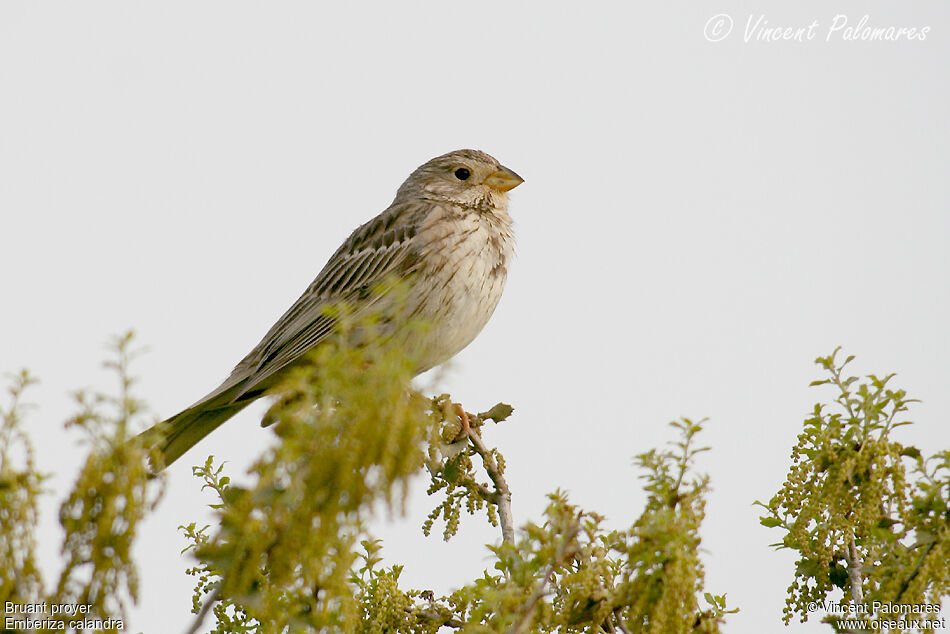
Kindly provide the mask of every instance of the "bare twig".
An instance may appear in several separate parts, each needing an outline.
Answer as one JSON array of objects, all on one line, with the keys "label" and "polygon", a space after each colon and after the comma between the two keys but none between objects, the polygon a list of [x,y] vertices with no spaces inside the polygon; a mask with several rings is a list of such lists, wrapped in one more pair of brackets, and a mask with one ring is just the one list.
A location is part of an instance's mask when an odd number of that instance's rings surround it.
[{"label": "bare twig", "polygon": [[534,591],[522,608],[520,618],[507,632],[507,634],[519,634],[524,631],[529,626],[532,619],[534,607],[544,594],[547,586],[553,576],[555,565],[552,563],[547,566],[542,580],[538,583]]},{"label": "bare twig", "polygon": [[217,589],[215,589],[204,604],[190,627],[186,632],[186,634],[196,634],[201,628],[202,624],[208,613],[212,608],[214,604],[218,601],[220,597]]},{"label": "bare twig", "polygon": [[900,589],[895,598],[895,603],[900,601],[912,582],[916,579],[922,567],[924,562],[933,549],[937,542],[935,540],[929,544],[918,561],[914,569],[906,580],[901,585]]},{"label": "bare twig", "polygon": [[439,606],[435,600],[434,593],[430,590],[426,590],[421,593],[421,598],[426,599],[429,605],[425,608],[407,608],[407,613],[415,613],[417,621],[458,629],[466,625],[461,621],[453,617],[451,612]]},{"label": "bare twig", "polygon": [[495,487],[495,491],[491,494],[489,499],[497,505],[504,543],[514,544],[514,527],[511,506],[511,493],[506,481],[498,466],[497,462],[491,452],[485,445],[476,429],[468,429],[468,437],[476,452],[481,456],[484,467]]},{"label": "bare twig", "polygon": [[623,620],[619,614],[615,613],[614,618],[616,625],[617,629],[618,629],[624,634],[631,634],[630,632],[624,624]]},{"label": "bare twig", "polygon": [[434,610],[430,611],[422,611],[417,613],[419,618],[430,623],[435,623],[442,626],[454,628],[456,629],[461,628],[466,624],[452,617],[447,617]]},{"label": "bare twig", "polygon": [[853,533],[850,537],[848,548],[848,570],[853,599],[856,605],[863,603],[863,578],[861,572],[861,563],[859,560]]},{"label": "bare twig", "polygon": [[522,607],[520,619],[509,628],[506,634],[520,634],[528,628],[532,620],[534,608],[547,591],[547,587],[553,577],[555,569],[563,564],[569,553],[573,551],[574,545],[574,540],[580,529],[579,523],[575,523],[565,534],[561,543],[552,561],[546,568],[541,580],[536,585],[532,594]]}]

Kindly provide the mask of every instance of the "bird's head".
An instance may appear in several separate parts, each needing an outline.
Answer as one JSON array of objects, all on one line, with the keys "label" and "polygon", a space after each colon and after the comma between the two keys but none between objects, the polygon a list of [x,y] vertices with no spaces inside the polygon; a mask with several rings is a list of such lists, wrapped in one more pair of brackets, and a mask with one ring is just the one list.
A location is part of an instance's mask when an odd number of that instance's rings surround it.
[{"label": "bird's head", "polygon": [[399,189],[396,199],[419,196],[446,200],[463,206],[480,208],[487,206],[504,210],[507,206],[507,192],[523,182],[522,178],[488,154],[477,150],[464,149],[451,152],[430,160],[415,170]]}]

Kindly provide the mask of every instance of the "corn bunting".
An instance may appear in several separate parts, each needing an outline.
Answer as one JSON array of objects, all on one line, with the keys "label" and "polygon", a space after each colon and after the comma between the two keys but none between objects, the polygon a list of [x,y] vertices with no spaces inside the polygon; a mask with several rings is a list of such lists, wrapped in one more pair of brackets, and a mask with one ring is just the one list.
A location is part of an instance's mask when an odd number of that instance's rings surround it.
[{"label": "corn bunting", "polygon": [[[513,250],[513,237],[507,192],[524,180],[486,153],[474,150],[458,150],[432,159],[415,170],[399,188],[391,205],[376,217],[356,229],[329,260],[313,282],[217,389],[167,421],[167,432],[162,441],[163,467],[168,465],[227,420],[272,388],[286,370],[292,367],[332,332],[336,322],[326,308],[345,301],[353,306],[356,314],[372,311],[399,336],[412,356],[417,374],[445,362],[469,344],[484,327],[500,300]],[[395,312],[395,302],[380,285],[393,278],[403,283],[407,297],[399,299],[405,304],[405,312]],[[429,325],[423,332],[403,327],[407,313]]]}]

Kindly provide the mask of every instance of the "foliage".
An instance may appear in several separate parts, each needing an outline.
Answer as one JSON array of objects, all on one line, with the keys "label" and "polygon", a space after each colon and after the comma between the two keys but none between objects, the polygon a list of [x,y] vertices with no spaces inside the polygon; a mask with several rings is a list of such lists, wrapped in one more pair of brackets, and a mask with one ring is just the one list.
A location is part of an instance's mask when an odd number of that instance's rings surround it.
[{"label": "foliage", "polygon": [[[784,620],[788,622],[796,613],[805,622],[810,602],[824,603],[835,588],[844,591],[846,602],[864,606],[877,604],[900,605],[938,604],[950,591],[950,521],[950,452],[944,450],[926,459],[916,447],[906,446],[890,437],[895,428],[911,423],[903,418],[912,402],[904,390],[889,388],[893,376],[868,375],[864,380],[842,374],[853,357],[838,361],[838,349],[832,355],[815,360],[830,377],[812,382],[812,386],[832,385],[837,393],[833,405],[816,404],[793,450],[791,469],[781,490],[766,504],[762,525],[780,528],[785,534],[777,546],[798,551],[795,578],[788,591]],[[868,620],[881,616],[863,608],[857,614]],[[828,619],[837,628],[837,618]]]},{"label": "foliage", "polygon": [[[478,415],[467,414],[445,394],[428,400],[408,389],[412,365],[391,346],[347,345],[354,338],[345,330],[289,375],[265,421],[275,423],[275,441],[251,468],[249,482],[238,487],[211,457],[193,471],[216,496],[214,526],[182,526],[194,559],[196,631],[210,612],[212,632],[276,632],[309,631],[430,633],[447,628],[461,632],[717,632],[730,612],[724,597],[705,592],[700,538],[709,481],[693,471],[701,425],[685,419],[672,424],[680,439],[670,449],[642,452],[635,460],[648,499],[639,518],[627,528],[608,527],[605,517],[572,503],[563,492],[551,493],[543,516],[514,530],[503,455],[483,442],[488,422],[505,423],[514,410],[502,403]],[[837,352],[818,361],[829,376],[813,384],[835,388],[833,403],[816,405],[799,436],[786,482],[765,507],[764,525],[783,531],[779,547],[795,549],[798,560],[785,611],[785,622],[842,591],[848,604],[936,605],[950,590],[950,451],[927,456],[893,438],[913,400],[890,386],[893,376],[847,377]],[[23,424],[23,395],[33,381],[25,372],[13,379],[0,430],[0,552],[2,602],[88,605],[101,630],[118,631],[140,588],[130,548],[140,521],[162,495],[163,478],[150,478],[147,465],[157,458],[130,431],[144,412],[130,377],[131,338],[116,340],[112,366],[120,379],[118,397],[78,393],[78,412],[66,425],[84,430],[88,457],[61,507],[63,569],[48,592],[36,563],[37,504],[44,479],[36,470],[33,447]],[[464,515],[480,515],[501,529],[503,539],[490,547],[494,564],[482,576],[440,597],[428,590],[402,587],[400,565],[383,565],[381,545],[366,529],[374,512],[402,513],[410,481],[427,471],[434,508],[422,526],[427,535],[439,522],[444,540],[458,535]],[[839,617],[827,619],[839,631],[846,629]],[[867,621],[882,615],[858,612]]]},{"label": "foliage", "polygon": [[[53,593],[44,594],[43,581],[35,562],[35,536],[37,503],[43,477],[36,472],[31,444],[22,426],[21,409],[16,406],[24,390],[32,381],[25,372],[15,379],[12,389],[13,403],[4,416],[0,450],[3,500],[0,531],[0,544],[4,545],[0,566],[5,572],[0,603],[60,605],[81,604],[90,611],[81,617],[91,628],[115,632],[122,629],[130,598],[134,601],[138,594],[138,576],[131,555],[131,546],[140,521],[157,503],[162,491],[160,479],[149,487],[146,460],[149,452],[137,442],[131,442],[129,430],[142,410],[141,404],[131,393],[134,380],[129,373],[129,364],[134,354],[131,346],[132,336],[128,334],[113,341],[112,347],[116,358],[105,365],[115,371],[120,381],[119,396],[112,397],[99,393],[78,392],[75,396],[79,412],[65,424],[67,428],[76,426],[86,432],[89,451],[76,482],[60,508],[59,519],[65,533],[62,549],[64,564]],[[24,468],[16,469],[10,452],[18,442],[26,459]],[[13,572],[11,583],[6,575]]]},{"label": "foliage", "polygon": [[[344,327],[332,343],[321,347],[288,377],[264,422],[275,423],[276,441],[251,468],[249,485],[237,487],[211,457],[194,472],[215,495],[216,525],[182,527],[194,558],[196,631],[208,611],[213,614],[212,632],[263,632],[311,631],[432,633],[446,627],[461,632],[717,632],[729,613],[724,596],[704,592],[700,533],[709,478],[692,472],[701,425],[685,419],[672,424],[681,438],[670,450],[645,452],[635,458],[648,500],[640,517],[628,528],[610,529],[601,515],[572,504],[563,492],[553,492],[541,521],[513,529],[504,457],[481,440],[488,421],[505,422],[514,410],[502,403],[478,415],[467,414],[445,394],[428,400],[408,389],[412,364],[392,346],[348,345],[355,337]],[[893,376],[847,377],[836,353],[817,360],[830,377],[813,383],[836,388],[834,403],[816,405],[799,436],[786,482],[765,507],[764,525],[784,531],[779,546],[796,550],[799,556],[785,611],[786,622],[840,590],[855,606],[935,604],[950,592],[950,451],[928,456],[891,438],[913,400],[889,385]],[[23,395],[34,380],[24,372],[12,379],[9,405],[0,411],[0,602],[88,605],[94,629],[118,632],[140,587],[130,548],[140,521],[161,497],[164,481],[148,473],[150,439],[138,440],[130,432],[144,408],[132,394],[130,334],[114,342],[115,360],[108,364],[120,378],[118,397],[77,392],[78,413],[66,423],[85,432],[88,455],[61,507],[63,568],[51,592],[46,591],[36,560],[37,506],[44,478],[36,469],[32,443],[23,426]],[[490,547],[495,563],[481,577],[445,595],[400,586],[401,565],[383,566],[380,543],[366,530],[367,519],[375,512],[402,513],[411,478],[427,470],[435,506],[422,527],[427,535],[442,521],[444,540],[458,535],[464,510],[502,528],[503,541]],[[836,630],[846,630],[840,617],[826,618]],[[857,616],[868,621],[882,616],[865,610]]]},{"label": "foliage", "polygon": [[[206,529],[184,528],[201,563],[191,573],[199,577],[194,610],[208,599],[222,599],[215,606],[216,632],[244,631],[271,632],[308,627],[345,632],[434,632],[445,625],[466,632],[577,632],[601,629],[635,632],[716,632],[726,612],[725,598],[706,594],[707,609],[699,609],[697,598],[702,589],[703,569],[698,557],[707,479],[688,474],[695,453],[693,441],[701,426],[686,420],[673,424],[683,436],[675,451],[649,452],[638,457],[649,498],[645,513],[627,530],[606,530],[603,517],[569,504],[564,493],[553,493],[542,524],[529,523],[521,529],[518,541],[490,547],[497,559],[492,572],[438,599],[429,591],[400,588],[401,566],[381,567],[380,543],[366,534],[359,520],[347,524],[346,543],[321,551],[311,543],[321,538],[303,529],[332,521],[319,506],[308,507],[308,519],[295,528],[285,522],[280,527],[294,537],[295,551],[284,555],[297,566],[277,586],[269,569],[277,560],[273,554],[254,570],[260,573],[252,590],[235,593],[225,585],[237,552],[258,551],[274,542],[270,516],[280,518],[284,513],[268,507],[248,529],[232,530],[235,501],[261,496],[261,487],[235,493],[221,470],[210,462],[195,470],[218,495],[217,507],[227,537],[207,538]],[[463,505],[474,513],[477,503],[493,505],[490,485],[478,482],[468,449],[433,460],[440,452],[430,447],[431,493],[441,492],[457,512]],[[442,438],[454,439],[458,426],[447,420],[444,397],[433,399],[430,411],[442,425]],[[484,419],[507,417],[511,409],[501,405],[474,419],[476,431]],[[228,544],[222,557],[210,546],[212,538]],[[309,569],[328,572],[321,580],[307,577]],[[352,548],[362,530],[360,550],[354,558]],[[435,438],[433,445],[445,451],[445,443]],[[448,468],[458,473],[448,485]],[[348,578],[336,573],[348,569]],[[459,467],[461,455],[468,459]],[[446,509],[444,500],[436,509]]]},{"label": "foliage", "polygon": [[[432,399],[431,410],[441,426],[439,436],[440,442],[429,443],[426,465],[432,481],[426,493],[431,496],[443,490],[444,500],[431,511],[423,525],[423,533],[429,536],[435,522],[442,518],[445,523],[443,538],[447,541],[459,531],[462,506],[471,516],[484,509],[488,521],[492,526],[499,527],[497,490],[490,484],[481,481],[473,458],[478,454],[477,448],[464,437],[457,441],[462,431],[461,421],[453,412],[453,405],[448,394],[444,394]],[[499,403],[486,412],[470,417],[470,427],[478,432],[485,421],[490,420],[499,423],[507,419],[514,411],[510,405]],[[498,476],[503,476],[505,471],[504,457],[495,449],[491,449],[481,462],[488,472],[495,471]]]},{"label": "foliage", "polygon": [[189,572],[198,577],[196,608],[204,595],[221,600],[214,608],[218,631],[280,632],[287,628],[346,629],[358,620],[358,602],[349,582],[356,555],[354,551],[365,531],[363,523],[378,501],[393,511],[402,509],[409,478],[422,468],[424,446],[432,427],[425,400],[407,390],[412,368],[394,349],[376,346],[350,347],[339,345],[319,347],[309,363],[297,369],[281,388],[283,399],[268,412],[276,424],[277,442],[251,467],[252,484],[246,488],[236,487],[210,459],[194,471],[220,498],[214,506],[221,524],[213,534],[192,525],[184,528],[200,564]]},{"label": "foliage", "polygon": [[[2,419],[0,430],[0,602],[11,601],[22,604],[39,595],[42,590],[41,575],[36,562],[36,544],[35,535],[38,519],[38,499],[41,492],[42,476],[36,471],[33,446],[29,437],[21,427],[22,399],[24,391],[36,381],[24,370],[12,378],[12,384],[9,390],[11,401],[9,406],[0,412]],[[21,466],[17,464],[13,453],[18,447],[23,457]]]}]

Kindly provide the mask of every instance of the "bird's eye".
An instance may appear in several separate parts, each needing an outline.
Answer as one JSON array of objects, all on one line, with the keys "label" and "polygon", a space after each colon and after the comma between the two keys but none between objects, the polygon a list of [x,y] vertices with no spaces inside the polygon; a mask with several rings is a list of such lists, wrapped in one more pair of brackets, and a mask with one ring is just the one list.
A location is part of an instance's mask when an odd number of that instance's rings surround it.
[{"label": "bird's eye", "polygon": [[470,176],[470,171],[465,168],[459,168],[453,173],[458,179],[463,181],[468,179]]}]

